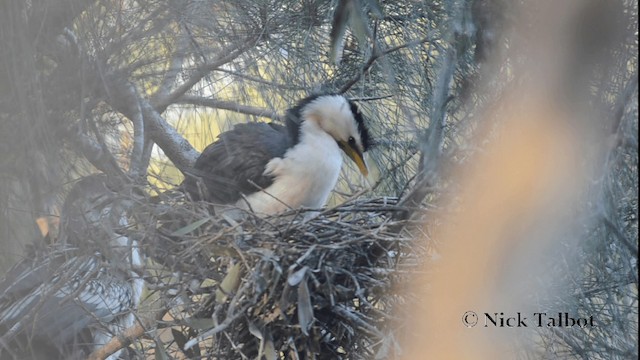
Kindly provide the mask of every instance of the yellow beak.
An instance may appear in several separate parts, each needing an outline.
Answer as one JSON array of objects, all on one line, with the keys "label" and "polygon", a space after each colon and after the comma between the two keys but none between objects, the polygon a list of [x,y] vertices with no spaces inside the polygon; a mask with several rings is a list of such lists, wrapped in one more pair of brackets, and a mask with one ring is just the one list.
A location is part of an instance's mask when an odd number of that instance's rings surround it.
[{"label": "yellow beak", "polygon": [[340,141],[338,143],[340,147],[346,154],[349,158],[353,160],[361,172],[365,177],[368,176],[368,169],[362,154],[358,149],[351,146],[348,143]]}]

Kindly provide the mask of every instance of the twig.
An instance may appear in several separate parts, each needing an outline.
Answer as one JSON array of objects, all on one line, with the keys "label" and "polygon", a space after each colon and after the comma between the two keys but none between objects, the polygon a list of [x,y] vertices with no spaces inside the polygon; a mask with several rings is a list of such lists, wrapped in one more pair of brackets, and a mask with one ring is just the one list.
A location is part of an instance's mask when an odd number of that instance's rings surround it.
[{"label": "twig", "polygon": [[167,107],[181,97],[203,78],[212,71],[217,69],[223,65],[232,61],[249,49],[254,46],[257,40],[256,36],[252,37],[241,42],[243,45],[234,47],[234,49],[226,49],[220,50],[219,54],[225,54],[218,59],[206,64],[202,65],[194,71],[193,75],[185,82],[180,85],[170,94],[153,102],[153,108],[159,113],[163,113]]},{"label": "twig", "polygon": [[187,104],[199,106],[204,106],[219,109],[227,110],[249,115],[251,115],[268,118],[276,120],[282,120],[282,117],[277,112],[252,106],[242,105],[235,102],[218,100],[210,98],[206,98],[195,96],[184,95],[175,102],[182,104]]},{"label": "twig", "polygon": [[159,310],[154,317],[143,320],[138,320],[138,323],[124,330],[122,333],[115,336],[108,342],[98,349],[94,351],[88,356],[87,360],[102,360],[133,343],[137,339],[144,335],[148,328],[160,321],[166,313],[168,309]]},{"label": "twig", "polygon": [[432,38],[426,37],[418,40],[408,42],[404,44],[398,45],[387,49],[383,51],[379,51],[375,45],[374,50],[369,58],[362,67],[356,76],[343,85],[337,93],[342,94],[346,92],[361,79],[362,76],[369,70],[376,60],[389,54],[402,49],[424,43],[430,40]]},{"label": "twig", "polygon": [[222,323],[190,340],[184,345],[184,350],[188,350],[195,345],[203,340],[208,337],[216,334],[226,329],[236,320],[240,317],[244,315],[247,310],[251,307],[250,304],[246,304],[242,309],[231,316],[227,316]]},{"label": "twig", "polygon": [[133,125],[133,143],[131,151],[129,167],[129,174],[134,178],[139,178],[140,176],[144,176],[144,164],[145,162],[143,158],[145,143],[144,121],[139,101],[137,96],[135,96],[135,89],[132,84],[129,84],[129,93],[133,95],[130,102],[131,114],[129,117]]},{"label": "twig", "polygon": [[250,76],[223,68],[220,68],[213,71],[221,72],[249,81],[269,86],[269,87],[279,89],[285,90],[304,91],[308,89],[302,86],[298,86],[286,85],[272,82],[259,78]]},{"label": "twig", "polygon": [[162,80],[156,92],[151,98],[152,103],[154,103],[169,96],[169,92],[182,68],[183,63],[189,42],[189,38],[186,33],[187,33],[185,25],[180,27],[180,32],[177,36],[176,44],[174,53],[173,53],[169,67]]}]

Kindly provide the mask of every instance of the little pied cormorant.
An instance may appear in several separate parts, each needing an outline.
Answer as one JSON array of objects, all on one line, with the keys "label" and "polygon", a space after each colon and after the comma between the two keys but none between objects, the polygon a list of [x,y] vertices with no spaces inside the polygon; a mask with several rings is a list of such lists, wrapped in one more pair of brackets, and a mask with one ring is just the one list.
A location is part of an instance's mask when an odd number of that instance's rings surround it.
[{"label": "little pied cormorant", "polygon": [[260,215],[275,214],[291,208],[319,208],[324,205],[337,182],[342,164],[341,150],[353,160],[363,175],[367,176],[368,170],[363,155],[370,147],[370,137],[362,116],[356,104],[341,95],[327,94],[307,97],[286,113],[286,126],[269,123],[250,123],[236,125],[232,130],[222,133],[217,141],[207,146],[195,163],[194,169],[188,173],[181,187],[195,200],[204,200],[217,204],[230,204],[236,207],[251,210]]},{"label": "little pied cormorant", "polygon": [[[85,359],[91,352],[105,344],[113,337],[134,324],[134,311],[140,300],[144,281],[139,275],[143,262],[137,243],[125,234],[128,223],[125,211],[129,206],[130,199],[118,195],[120,185],[103,175],[91,175],[76,183],[65,200],[61,213],[61,225],[57,243],[53,245],[36,244],[25,258],[10,269],[0,284],[0,359]],[[118,359],[119,351],[106,358],[112,360]]]}]

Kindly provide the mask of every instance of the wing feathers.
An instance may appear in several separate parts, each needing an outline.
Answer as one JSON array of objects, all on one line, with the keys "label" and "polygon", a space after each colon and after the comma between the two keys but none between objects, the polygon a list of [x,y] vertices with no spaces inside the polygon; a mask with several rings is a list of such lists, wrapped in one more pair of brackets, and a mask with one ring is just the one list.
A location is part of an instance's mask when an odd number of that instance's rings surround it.
[{"label": "wing feathers", "polygon": [[207,146],[197,161],[192,172],[188,175],[183,184],[183,188],[196,200],[206,200],[211,202],[224,204],[233,203],[240,199],[242,194],[247,195],[257,191],[255,184],[261,188],[265,188],[272,184],[274,177],[265,173],[266,166],[271,159],[284,156],[292,141],[286,129],[282,126],[274,124],[258,123],[237,124],[232,130],[222,133],[217,141]]}]

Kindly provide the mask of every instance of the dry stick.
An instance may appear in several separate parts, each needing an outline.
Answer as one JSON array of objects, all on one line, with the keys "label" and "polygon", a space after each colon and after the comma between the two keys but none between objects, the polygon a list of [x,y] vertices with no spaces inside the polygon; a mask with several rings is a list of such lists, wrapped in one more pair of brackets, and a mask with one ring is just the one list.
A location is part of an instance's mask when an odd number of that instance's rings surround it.
[{"label": "dry stick", "polygon": [[126,329],[121,333],[115,336],[108,342],[98,349],[94,351],[88,356],[87,360],[103,360],[114,353],[130,345],[137,339],[145,334],[147,328],[151,326],[156,322],[162,319],[168,309],[163,309],[157,312],[155,317],[140,321],[136,324]]}]

